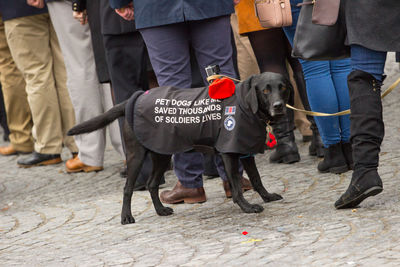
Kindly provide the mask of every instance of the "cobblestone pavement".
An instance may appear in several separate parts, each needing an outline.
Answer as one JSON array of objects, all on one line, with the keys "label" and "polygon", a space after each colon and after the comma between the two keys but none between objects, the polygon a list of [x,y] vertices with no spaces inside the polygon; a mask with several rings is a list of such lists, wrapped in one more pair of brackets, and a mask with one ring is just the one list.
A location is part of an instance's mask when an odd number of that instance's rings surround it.
[{"label": "cobblestone pavement", "polygon": [[[400,262],[400,206],[399,195],[400,145],[398,113],[400,109],[400,89],[384,100],[386,128],[386,137],[382,148],[380,172],[385,188],[382,194],[364,201],[360,207],[354,210],[334,210],[333,203],[347,187],[351,172],[340,175],[318,173],[316,167],[318,159],[308,156],[308,143],[297,141],[302,158],[301,162],[291,165],[276,165],[268,163],[269,153],[257,156],[257,161],[264,184],[268,190],[282,194],[285,200],[264,204],[256,192],[246,192],[245,197],[252,202],[262,204],[266,210],[259,214],[245,214],[230,200],[226,200],[220,179],[204,180],[208,201],[202,204],[173,205],[174,215],[167,217],[156,216],[148,192],[134,192],[132,210],[137,223],[121,226],[120,219],[123,181],[117,173],[123,162],[110,147],[106,152],[105,170],[98,173],[65,174],[63,165],[22,169],[16,166],[16,156],[0,157],[0,266],[191,266],[278,266],[398,266]],[[389,84],[399,75],[398,66],[391,64],[388,72],[395,75],[391,75],[385,84]],[[175,176],[170,171],[166,177],[167,183],[163,188],[171,188],[176,182]],[[63,155],[64,161],[71,156],[65,151]]]}]

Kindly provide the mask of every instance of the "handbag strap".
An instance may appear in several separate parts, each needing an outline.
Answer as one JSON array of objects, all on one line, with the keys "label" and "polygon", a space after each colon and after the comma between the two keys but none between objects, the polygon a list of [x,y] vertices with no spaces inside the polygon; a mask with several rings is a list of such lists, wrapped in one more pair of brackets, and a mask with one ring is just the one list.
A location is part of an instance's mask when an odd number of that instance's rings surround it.
[{"label": "handbag strap", "polygon": [[314,5],[316,0],[311,0],[313,1],[307,1],[300,3],[297,4],[298,7],[306,5]]}]

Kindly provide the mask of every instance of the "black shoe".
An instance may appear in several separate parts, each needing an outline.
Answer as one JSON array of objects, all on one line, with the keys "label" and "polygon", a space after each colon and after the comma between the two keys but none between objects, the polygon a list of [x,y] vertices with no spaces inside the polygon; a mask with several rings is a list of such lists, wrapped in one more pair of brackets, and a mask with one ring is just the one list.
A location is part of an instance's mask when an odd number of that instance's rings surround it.
[{"label": "black shoe", "polygon": [[376,170],[369,171],[365,175],[353,182],[353,178],[346,192],[335,202],[335,207],[338,209],[356,208],[362,201],[371,196],[377,195],[383,191],[382,181],[379,175]]},{"label": "black shoe", "polygon": [[127,167],[125,166],[121,168],[119,172],[121,178],[127,178],[128,174],[127,176]]},{"label": "black shoe", "polygon": [[271,163],[282,163],[289,164],[294,163],[300,161],[300,155],[299,155],[296,143],[293,141],[289,141],[282,143],[278,143],[276,150],[271,154],[270,159],[269,159]]},{"label": "black shoe", "polygon": [[311,143],[309,147],[309,155],[314,156],[316,156],[320,158],[324,157],[324,146],[321,139],[318,129],[313,129],[313,133]]},{"label": "black shoe", "polygon": [[354,170],[354,163],[352,153],[352,147],[351,143],[347,142],[342,142],[342,147],[343,153],[345,157],[347,165],[350,170]]},{"label": "black shoe", "polygon": [[5,142],[9,142],[10,141],[9,136],[9,134],[4,134],[3,137],[3,141]]},{"label": "black shoe", "polygon": [[37,166],[41,166],[48,165],[57,164],[62,162],[60,155],[61,154],[44,154],[38,153],[34,151],[33,153],[26,157],[18,160],[17,163],[19,167],[27,168]]},{"label": "black shoe", "polygon": [[312,141],[313,136],[311,135],[307,136],[303,136],[302,139],[303,142],[308,142]]},{"label": "black shoe", "polygon": [[331,145],[327,148],[325,148],[325,155],[323,161],[321,161],[318,165],[318,170],[322,173],[328,173],[328,172],[336,174],[344,173],[344,172],[348,171],[348,168],[345,157],[343,153],[341,143],[336,143],[338,144]]},{"label": "black shoe", "polygon": [[294,116],[292,110],[287,110],[287,114],[283,116],[275,117],[272,125],[274,133],[277,143],[275,151],[271,153],[270,160],[271,163],[282,163],[289,164],[294,163],[300,161],[300,155],[297,146],[295,142],[293,116]]}]

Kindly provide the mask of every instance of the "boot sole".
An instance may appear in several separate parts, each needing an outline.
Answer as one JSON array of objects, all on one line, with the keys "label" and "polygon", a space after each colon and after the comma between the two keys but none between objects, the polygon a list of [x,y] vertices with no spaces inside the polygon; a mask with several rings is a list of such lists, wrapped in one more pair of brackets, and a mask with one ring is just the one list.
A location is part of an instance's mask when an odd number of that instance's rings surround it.
[{"label": "boot sole", "polygon": [[54,159],[48,160],[34,164],[26,165],[18,164],[19,167],[24,168],[29,168],[37,166],[44,166],[58,164],[62,162],[61,158],[56,158],[58,159]]},{"label": "boot sole", "polygon": [[173,201],[166,201],[161,199],[161,203],[162,202],[166,204],[178,204],[182,203],[189,204],[203,203],[206,202],[206,198],[204,197],[201,197],[197,198],[186,198],[180,199]]},{"label": "boot sole", "polygon": [[317,156],[319,158],[323,158],[324,156],[324,151],[320,149],[319,150],[315,149],[310,150],[309,148],[309,155],[312,156]]},{"label": "boot sole", "polygon": [[347,165],[342,165],[344,166],[333,167],[326,170],[321,171],[320,169],[319,172],[323,173],[327,173],[340,174],[348,171],[349,169]]},{"label": "boot sole", "polygon": [[86,173],[93,172],[98,172],[103,170],[103,168],[95,167],[81,167],[83,168],[74,169],[70,169],[66,168],[66,172],[69,173],[75,173],[82,172],[82,171]]},{"label": "boot sole", "polygon": [[298,154],[291,154],[280,158],[281,159],[275,160],[271,160],[270,158],[270,163],[282,163],[289,164],[297,162],[301,161],[300,160],[300,155]]},{"label": "boot sole", "polygon": [[341,204],[343,205],[334,206],[338,209],[356,208],[362,201],[369,197],[374,196],[382,192],[383,190],[384,189],[380,186],[374,186],[364,192],[363,193],[352,200],[351,200],[346,203]]}]

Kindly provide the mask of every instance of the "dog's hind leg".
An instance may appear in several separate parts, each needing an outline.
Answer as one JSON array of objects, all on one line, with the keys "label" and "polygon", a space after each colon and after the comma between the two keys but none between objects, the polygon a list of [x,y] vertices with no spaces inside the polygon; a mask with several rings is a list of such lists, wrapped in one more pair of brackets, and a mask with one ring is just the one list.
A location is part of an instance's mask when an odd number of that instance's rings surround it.
[{"label": "dog's hind leg", "polygon": [[147,151],[139,142],[136,137],[126,120],[125,119],[123,129],[123,137],[125,142],[125,146],[127,165],[127,171],[128,175],[126,181],[124,189],[123,199],[123,203],[121,215],[121,224],[127,224],[134,223],[135,221],[131,213],[131,200],[135,183],[143,164]]},{"label": "dog's hind leg", "polygon": [[256,204],[250,204],[243,196],[241,184],[241,180],[242,178],[239,172],[239,155],[231,153],[222,153],[221,155],[224,165],[227,176],[231,187],[233,202],[238,204],[242,210],[246,213],[258,213],[263,211],[263,206]]},{"label": "dog's hind leg", "polygon": [[279,194],[273,193],[272,194],[267,191],[263,185],[257,168],[256,165],[254,157],[245,157],[247,158],[242,158],[240,159],[242,163],[244,169],[248,175],[250,179],[252,185],[255,191],[261,196],[264,201],[265,202],[267,202],[279,200],[283,198]]},{"label": "dog's hind leg", "polygon": [[163,175],[169,167],[171,159],[171,155],[163,155],[150,151],[153,165],[153,168],[151,176],[147,183],[148,190],[150,192],[154,207],[158,215],[163,216],[167,216],[173,214],[173,209],[169,207],[165,207],[161,202],[159,196],[159,187],[160,181]]}]

